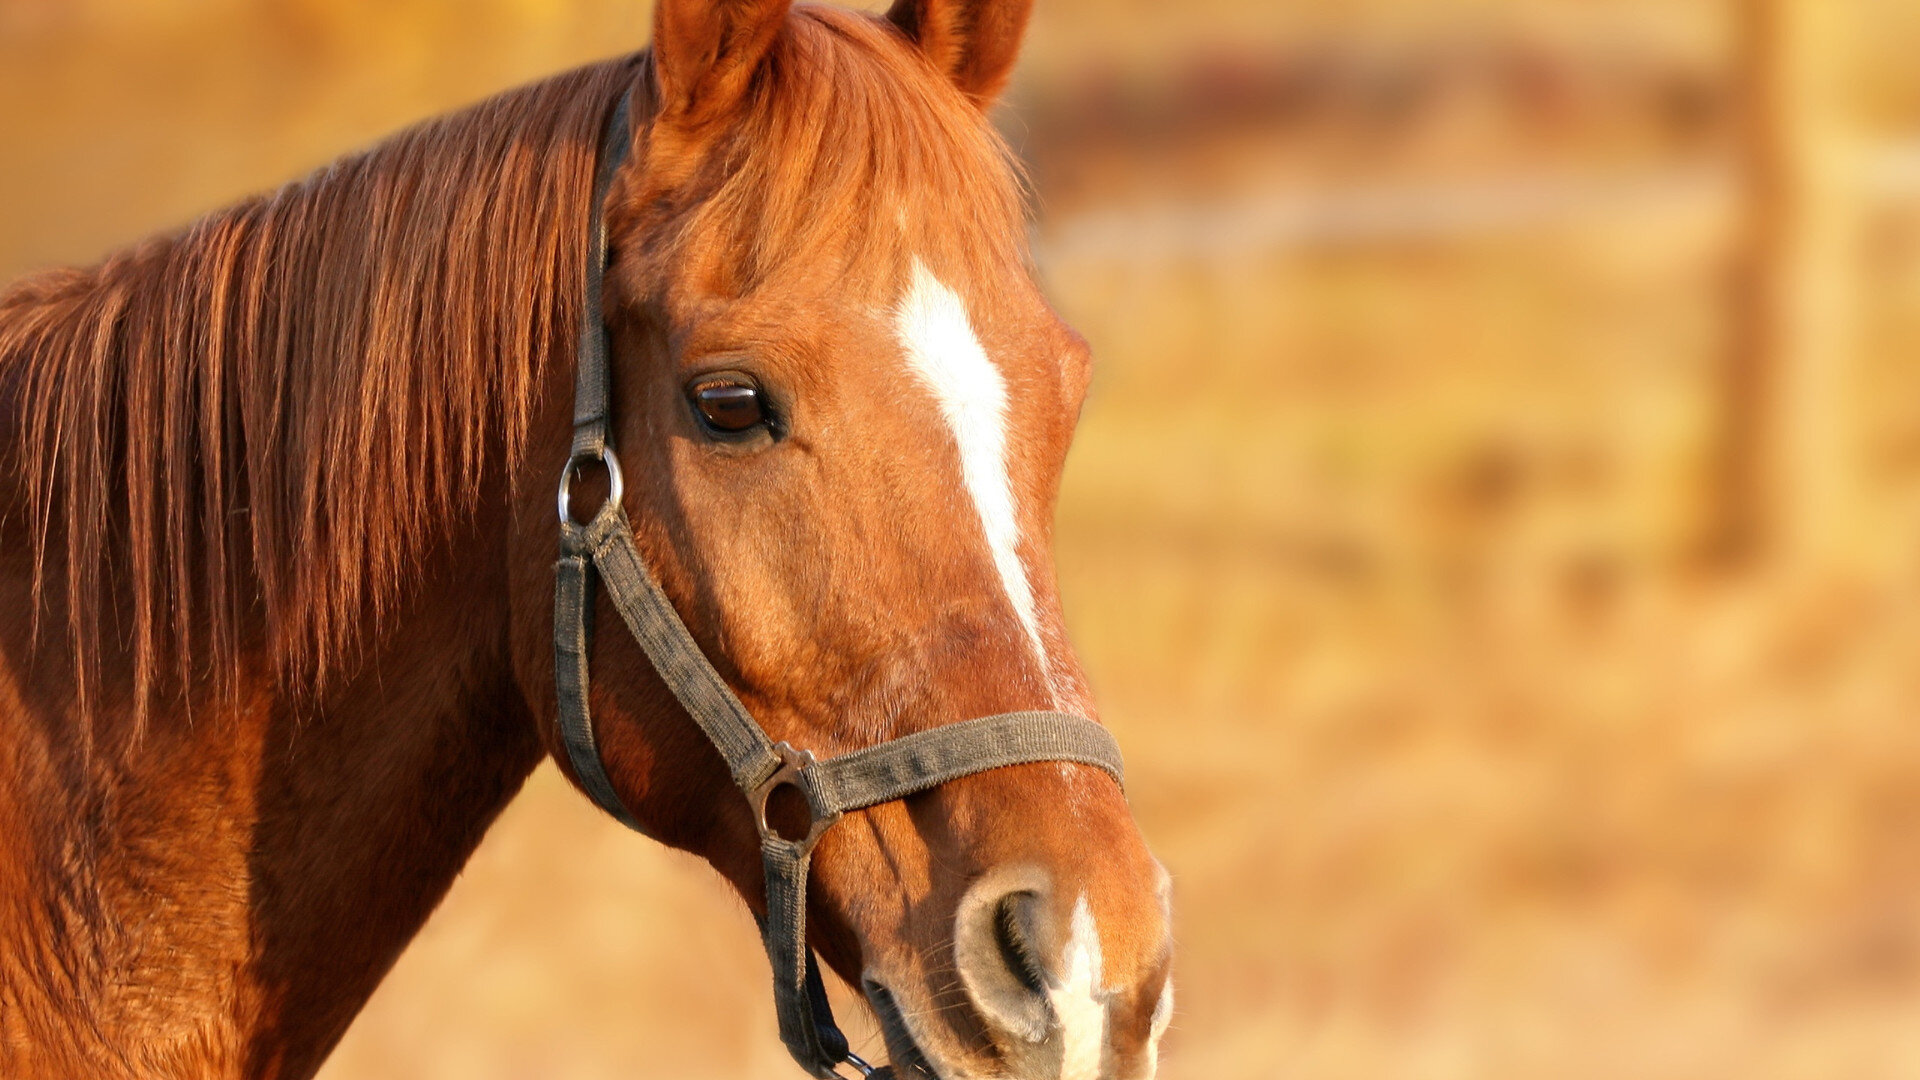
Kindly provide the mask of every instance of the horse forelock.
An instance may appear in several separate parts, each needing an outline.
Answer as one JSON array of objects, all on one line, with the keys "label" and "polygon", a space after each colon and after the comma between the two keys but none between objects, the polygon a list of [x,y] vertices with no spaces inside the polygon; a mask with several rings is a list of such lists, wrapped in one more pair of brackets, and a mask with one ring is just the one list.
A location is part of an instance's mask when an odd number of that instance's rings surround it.
[{"label": "horse forelock", "polygon": [[701,291],[749,295],[792,264],[829,267],[847,292],[864,289],[887,307],[916,259],[935,258],[946,272],[989,283],[1025,269],[1025,190],[1019,163],[985,115],[888,23],[846,9],[805,4],[791,11],[742,107],[723,130],[685,139],[658,135],[649,150],[648,179],[676,185],[679,190],[631,192],[609,220],[618,233],[659,205],[675,208],[659,228],[639,227],[647,250],[640,266],[652,278],[685,280]]}]

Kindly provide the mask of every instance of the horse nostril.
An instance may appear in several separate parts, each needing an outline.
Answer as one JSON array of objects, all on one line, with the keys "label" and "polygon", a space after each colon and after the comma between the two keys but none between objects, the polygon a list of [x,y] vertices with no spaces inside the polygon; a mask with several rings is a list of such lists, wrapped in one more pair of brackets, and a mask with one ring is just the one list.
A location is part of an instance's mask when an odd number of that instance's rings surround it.
[{"label": "horse nostril", "polygon": [[1046,974],[1037,949],[1034,922],[1038,912],[1038,896],[1030,892],[1017,892],[1004,897],[996,907],[994,921],[995,939],[1007,968],[1024,988],[1036,995],[1044,994]]},{"label": "horse nostril", "polygon": [[1050,977],[1045,878],[1035,871],[997,873],[975,883],[961,900],[955,918],[955,959],[958,972],[973,1006],[990,1027],[1030,1043],[1044,1042],[1054,1020],[1047,993]]}]

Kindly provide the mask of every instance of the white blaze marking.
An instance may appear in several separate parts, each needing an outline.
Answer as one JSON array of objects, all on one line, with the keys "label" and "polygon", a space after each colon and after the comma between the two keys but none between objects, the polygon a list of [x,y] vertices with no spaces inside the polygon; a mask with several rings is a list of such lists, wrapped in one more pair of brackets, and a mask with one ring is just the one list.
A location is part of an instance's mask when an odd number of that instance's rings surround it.
[{"label": "white blaze marking", "polygon": [[1102,954],[1097,930],[1085,896],[1078,898],[1070,922],[1070,935],[1062,956],[1060,982],[1046,991],[1058,1023],[1061,1046],[1060,1080],[1099,1080],[1106,1045],[1107,995],[1100,988]]},{"label": "white blaze marking", "polygon": [[992,558],[1014,610],[1031,640],[1044,677],[1049,671],[1028,577],[1018,554],[1019,526],[1007,466],[1006,381],[987,355],[971,325],[965,302],[916,259],[909,288],[895,312],[896,329],[912,371],[933,391],[958,445],[963,480],[981,519]]}]

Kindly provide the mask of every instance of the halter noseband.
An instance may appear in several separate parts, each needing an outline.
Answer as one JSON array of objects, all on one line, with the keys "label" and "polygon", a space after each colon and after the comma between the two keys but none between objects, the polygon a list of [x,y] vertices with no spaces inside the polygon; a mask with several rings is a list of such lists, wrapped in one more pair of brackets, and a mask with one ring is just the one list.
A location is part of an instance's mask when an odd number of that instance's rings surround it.
[{"label": "halter noseband", "polygon": [[[761,837],[767,910],[761,933],[773,969],[775,1002],[781,1038],[797,1062],[815,1077],[833,1077],[844,1062],[869,1075],[875,1071],[854,1055],[833,1020],[815,956],[805,943],[806,886],[811,849],[844,812],[900,799],[974,773],[1019,764],[1062,760],[1098,767],[1120,780],[1121,755],[1110,733],[1088,718],[1053,712],[1015,712],[928,729],[824,761],[767,736],[708,661],[643,562],[622,507],[623,481],[609,439],[609,332],[599,310],[607,254],[603,206],[613,174],[630,151],[630,92],[613,111],[601,146],[591,209],[589,253],[577,365],[573,444],[559,487],[560,555],[556,565],[555,670],[560,732],[571,766],[583,788],[600,807],[636,831],[643,831],[612,787],[598,750],[589,710],[589,657],[596,577],[664,682],[720,753],[751,808]],[[589,523],[580,525],[570,515],[570,484],[581,462],[601,460],[609,471],[610,495]],[[768,824],[766,810],[769,796],[781,786],[794,786],[806,799],[811,821],[806,836],[789,840]]]}]

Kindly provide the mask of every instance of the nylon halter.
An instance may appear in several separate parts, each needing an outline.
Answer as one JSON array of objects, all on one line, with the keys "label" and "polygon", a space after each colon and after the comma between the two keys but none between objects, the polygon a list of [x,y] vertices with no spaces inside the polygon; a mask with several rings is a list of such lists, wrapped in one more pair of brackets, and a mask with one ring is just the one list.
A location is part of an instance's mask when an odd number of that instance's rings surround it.
[{"label": "nylon halter", "polygon": [[[974,773],[1017,764],[1053,761],[1087,764],[1122,778],[1121,756],[1112,735],[1088,718],[1053,712],[1012,712],[932,728],[824,761],[766,735],[703,654],[639,554],[622,506],[623,480],[610,440],[609,332],[599,311],[607,256],[603,206],[614,171],[630,152],[630,93],[609,117],[596,172],[577,368],[573,444],[559,487],[560,556],[556,565],[555,668],[560,733],[570,765],[581,786],[602,809],[637,831],[642,829],[616,792],[601,760],[589,711],[589,658],[597,580],[671,692],[718,750],[749,805],[760,833],[767,908],[760,927],[773,972],[775,1001],[781,1038],[798,1063],[815,1077],[835,1077],[841,1064],[875,1072],[852,1053],[831,1015],[816,959],[806,943],[806,889],[811,849],[845,812],[900,799]],[[605,463],[611,492],[590,522],[580,525],[570,516],[570,484],[580,465],[590,460]],[[811,820],[805,836],[790,840],[768,824],[767,799],[781,786],[793,786],[805,797]]]}]

